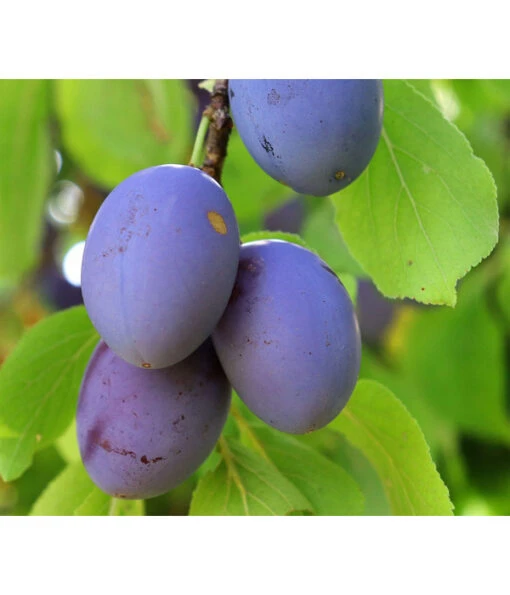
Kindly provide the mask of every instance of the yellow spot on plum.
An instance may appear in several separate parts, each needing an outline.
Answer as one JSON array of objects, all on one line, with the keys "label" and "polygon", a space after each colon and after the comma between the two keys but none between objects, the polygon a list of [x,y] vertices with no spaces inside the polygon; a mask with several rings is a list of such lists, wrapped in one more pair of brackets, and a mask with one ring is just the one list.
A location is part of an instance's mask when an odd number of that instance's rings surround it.
[{"label": "yellow spot on plum", "polygon": [[142,362],[142,366],[143,368],[150,369],[152,367],[150,363],[144,362],[143,364]]},{"label": "yellow spot on plum", "polygon": [[223,235],[227,234],[227,226],[222,216],[218,213],[214,211],[210,211],[206,214],[211,225],[215,231]]},{"label": "yellow spot on plum", "polygon": [[345,172],[340,170],[336,172],[334,177],[335,177],[336,180],[340,180],[344,179],[345,176]]}]

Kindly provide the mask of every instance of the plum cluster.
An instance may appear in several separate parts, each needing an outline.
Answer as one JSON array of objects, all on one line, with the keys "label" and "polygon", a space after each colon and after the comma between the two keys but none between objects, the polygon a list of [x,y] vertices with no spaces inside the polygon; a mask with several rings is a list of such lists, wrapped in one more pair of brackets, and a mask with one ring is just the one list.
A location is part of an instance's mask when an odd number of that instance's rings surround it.
[{"label": "plum cluster", "polygon": [[[353,391],[359,373],[361,345],[357,320],[350,297],[334,272],[317,255],[293,243],[277,240],[261,240],[241,245],[236,217],[223,187],[200,170],[189,166],[161,165],[135,173],[116,187],[102,204],[88,233],[82,267],[82,290],[85,307],[101,338],[90,360],[81,385],[77,414],[78,439],[82,460],[93,481],[104,491],[118,498],[150,498],[169,491],[190,476],[212,452],[227,419],[233,387],[249,409],[262,420],[280,431],[297,434],[321,429],[340,413]],[[294,131],[290,119],[280,131],[296,138],[312,133],[310,140],[277,145],[279,119],[266,116],[265,106],[281,105],[283,122],[290,109],[300,109],[301,81],[270,83],[270,91],[256,99],[257,82],[231,81],[231,98],[235,122],[243,136],[242,104],[247,105],[258,135],[282,165],[276,176],[302,191],[290,153],[314,141],[316,128],[307,117]],[[367,156],[375,150],[373,137],[379,124],[372,111],[379,108],[379,85],[349,85],[330,99],[347,109],[334,132],[348,135],[333,147],[328,136],[325,150],[332,151],[339,143],[346,151],[336,154],[335,167],[341,167],[347,181],[355,178],[366,165]],[[322,160],[320,170],[304,176],[318,193],[331,192],[331,176],[324,180]],[[366,134],[345,123],[357,109],[369,129]],[[325,86],[312,92],[315,104],[322,101],[326,119],[328,100]],[[301,157],[305,170],[313,159],[303,153]],[[356,168],[346,155],[351,151],[359,162]],[[265,125],[272,126],[271,137],[262,131]],[[329,118],[325,127],[330,130],[336,120]],[[255,113],[261,114],[260,130]]]}]

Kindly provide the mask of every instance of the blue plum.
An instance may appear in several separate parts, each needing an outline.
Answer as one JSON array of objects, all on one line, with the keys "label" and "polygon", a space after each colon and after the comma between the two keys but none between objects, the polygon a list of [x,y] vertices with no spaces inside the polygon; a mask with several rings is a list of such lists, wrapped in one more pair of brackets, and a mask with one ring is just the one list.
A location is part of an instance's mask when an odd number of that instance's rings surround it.
[{"label": "blue plum", "polygon": [[247,243],[241,247],[239,271],[229,304],[213,335],[214,346],[227,377],[238,394],[250,410],[268,424],[284,432],[299,434],[319,429],[335,418],[345,405],[355,386],[359,374],[361,345],[358,325],[353,306],[348,294],[336,275],[318,256],[299,246],[283,241],[267,240]]},{"label": "blue plum", "polygon": [[305,201],[303,196],[295,196],[272,210],[265,214],[263,225],[265,230],[298,234],[301,232],[306,215]]},{"label": "blue plum", "polygon": [[398,306],[398,301],[387,299],[379,292],[373,282],[367,279],[360,279],[358,283],[357,304],[357,315],[359,323],[361,336],[365,343],[375,346],[382,342],[386,332],[395,318]]},{"label": "blue plum", "polygon": [[197,469],[212,451],[220,435],[228,414],[231,394],[231,388],[222,370],[210,339],[188,358],[171,367],[157,370],[144,370],[127,363],[119,357],[102,341],[97,346],[88,365],[81,385],[77,414],[77,432],[81,456],[86,469],[93,481],[105,492],[118,498],[139,499],[151,498],[169,491],[181,483]]},{"label": "blue plum", "polygon": [[220,185],[200,170],[188,166],[164,165],[146,169],[132,175],[116,187],[105,200],[94,219],[86,241],[82,269],[82,293],[85,306],[93,324],[108,346],[129,363],[147,368],[163,368],[182,360],[193,352],[211,333],[226,307],[235,279],[240,248],[238,227],[232,206]]},{"label": "blue plum", "polygon": [[325,196],[339,191],[356,179],[366,167],[374,154],[381,134],[383,114],[383,89],[381,80],[246,80],[230,79],[229,84],[230,104],[234,123],[249,152],[262,169],[275,179],[289,186],[299,193],[317,196]]}]

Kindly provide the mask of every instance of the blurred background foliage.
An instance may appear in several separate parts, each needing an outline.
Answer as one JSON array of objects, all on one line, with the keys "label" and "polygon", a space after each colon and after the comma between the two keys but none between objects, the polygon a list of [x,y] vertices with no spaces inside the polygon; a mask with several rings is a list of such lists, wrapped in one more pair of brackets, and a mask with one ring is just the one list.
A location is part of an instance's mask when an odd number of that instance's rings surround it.
[{"label": "blurred background foliage", "polygon": [[[242,234],[263,229],[297,233],[341,275],[349,274],[357,279],[357,309],[364,347],[361,378],[378,380],[392,390],[420,424],[439,470],[450,491],[457,515],[510,515],[510,238],[508,220],[510,213],[510,80],[422,80],[411,82],[420,92],[438,104],[445,117],[455,123],[470,141],[476,155],[485,160],[497,184],[500,213],[500,241],[492,254],[460,282],[457,308],[423,306],[411,300],[385,300],[349,252],[334,221],[334,207],[330,200],[297,195],[265,174],[250,157],[234,129],[223,174],[223,185],[235,208]],[[52,313],[81,303],[79,270],[83,242],[98,207],[113,187],[135,171],[160,163],[188,163],[195,132],[209,93],[198,88],[199,80],[2,80],[0,90],[0,366],[27,328]],[[0,514],[27,515],[43,490],[69,463],[79,460],[74,424],[56,444],[38,451],[31,468],[20,478],[8,484],[0,479]],[[389,508],[380,482],[369,462],[338,433],[328,428],[298,439],[313,446],[351,473],[366,495],[365,514],[389,514]],[[147,515],[186,514],[199,472],[168,495],[145,502]]]}]

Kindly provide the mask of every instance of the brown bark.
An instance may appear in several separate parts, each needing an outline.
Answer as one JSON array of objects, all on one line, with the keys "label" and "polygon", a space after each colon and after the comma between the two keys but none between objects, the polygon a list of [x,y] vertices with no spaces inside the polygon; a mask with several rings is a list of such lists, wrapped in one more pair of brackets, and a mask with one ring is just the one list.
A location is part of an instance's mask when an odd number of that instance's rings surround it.
[{"label": "brown bark", "polygon": [[210,122],[205,145],[205,155],[203,164],[201,169],[221,184],[221,176],[225,158],[227,154],[227,146],[230,134],[233,127],[233,121],[229,114],[228,81],[225,79],[218,79],[215,83],[211,97],[210,103],[203,113],[203,115],[209,118]]}]

